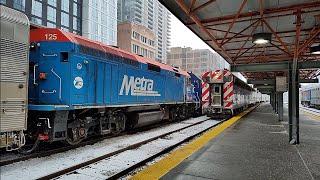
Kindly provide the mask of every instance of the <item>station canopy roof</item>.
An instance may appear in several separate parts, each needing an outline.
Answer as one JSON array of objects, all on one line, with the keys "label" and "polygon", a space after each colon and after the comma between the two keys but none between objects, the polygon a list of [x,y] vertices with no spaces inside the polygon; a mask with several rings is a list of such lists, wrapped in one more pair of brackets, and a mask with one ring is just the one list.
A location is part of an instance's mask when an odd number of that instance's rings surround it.
[{"label": "station canopy roof", "polygon": [[[160,0],[161,3],[205,42],[223,57],[227,61],[232,65],[243,64],[248,64],[291,61],[296,58],[298,62],[309,61],[319,61],[319,55],[310,54],[309,47],[320,43],[320,0]],[[286,71],[263,72],[265,73],[253,72],[247,72],[243,73],[248,79],[258,79],[273,78],[277,75],[286,75]],[[257,44],[253,43],[253,34],[264,33],[271,34],[271,41],[266,44]],[[320,73],[314,69],[300,70],[300,78],[313,78]]]}]

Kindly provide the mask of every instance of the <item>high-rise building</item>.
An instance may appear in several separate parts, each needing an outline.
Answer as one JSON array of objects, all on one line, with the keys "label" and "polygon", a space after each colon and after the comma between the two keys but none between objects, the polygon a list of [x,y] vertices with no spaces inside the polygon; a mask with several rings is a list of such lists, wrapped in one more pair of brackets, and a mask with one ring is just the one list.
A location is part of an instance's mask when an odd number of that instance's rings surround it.
[{"label": "high-rise building", "polygon": [[156,51],[155,44],[156,37],[153,32],[149,29],[142,25],[137,24],[129,22],[124,22],[126,23],[122,23],[118,24],[118,47],[121,49],[146,57],[153,59],[155,59],[155,55]]},{"label": "high-rise building", "polygon": [[37,25],[55,28],[60,28],[67,31],[82,35],[91,39],[100,41],[112,45],[116,45],[117,19],[116,13],[117,9],[117,0],[98,0],[100,1],[92,0],[0,0],[0,3],[11,8],[21,11],[27,15],[32,25],[38,26]]},{"label": "high-rise building", "polygon": [[195,74],[199,77],[201,77],[202,73],[206,71],[212,70],[221,69],[225,68],[224,59],[220,57],[217,53],[214,53],[207,49],[193,49],[189,47],[184,48],[178,47],[172,47],[168,53],[167,56],[167,64],[169,64],[173,66],[178,67],[184,70],[193,72]]},{"label": "high-rise building", "polygon": [[82,35],[91,39],[99,41],[109,45],[117,45],[117,0],[83,0],[82,5],[83,3],[82,26]]},{"label": "high-rise building", "polygon": [[118,0],[118,23],[125,22],[131,22],[143,25],[152,31],[153,31],[156,36],[156,56],[155,58],[159,61],[165,62],[166,56],[167,51],[170,45],[170,26],[171,22],[170,17],[170,12],[160,3],[156,0]]}]

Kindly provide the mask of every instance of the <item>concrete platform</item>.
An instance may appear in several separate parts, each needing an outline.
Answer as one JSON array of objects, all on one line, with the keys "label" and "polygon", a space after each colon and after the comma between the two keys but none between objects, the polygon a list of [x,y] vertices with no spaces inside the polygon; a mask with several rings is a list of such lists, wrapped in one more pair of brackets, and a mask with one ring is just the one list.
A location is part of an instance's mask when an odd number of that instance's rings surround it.
[{"label": "concrete platform", "polygon": [[269,104],[262,104],[248,115],[244,117],[235,124],[224,131],[217,137],[213,139],[198,151],[193,154],[161,178],[164,179],[288,179],[292,180],[297,179],[320,179],[320,117],[310,116],[301,112],[300,117],[301,145],[291,145],[288,143],[287,124],[287,117],[285,113],[285,121],[280,123]]}]

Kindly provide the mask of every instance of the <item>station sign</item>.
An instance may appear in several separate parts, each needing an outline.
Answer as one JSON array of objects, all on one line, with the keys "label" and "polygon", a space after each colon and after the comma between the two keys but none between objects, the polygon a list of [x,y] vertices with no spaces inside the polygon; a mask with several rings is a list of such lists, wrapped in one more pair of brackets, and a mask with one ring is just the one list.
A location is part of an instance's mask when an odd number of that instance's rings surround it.
[{"label": "station sign", "polygon": [[287,77],[283,76],[277,76],[276,79],[276,91],[279,92],[286,92],[287,90]]}]

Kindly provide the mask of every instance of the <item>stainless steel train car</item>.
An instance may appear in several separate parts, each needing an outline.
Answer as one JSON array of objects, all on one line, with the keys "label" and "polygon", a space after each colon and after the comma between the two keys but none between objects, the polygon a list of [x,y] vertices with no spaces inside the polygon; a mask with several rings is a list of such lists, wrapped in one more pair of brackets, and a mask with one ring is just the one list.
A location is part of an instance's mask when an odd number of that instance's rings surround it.
[{"label": "stainless steel train car", "polygon": [[242,110],[259,102],[262,101],[261,97],[261,93],[257,92],[251,87],[247,84],[235,76],[229,71],[225,69],[226,70],[218,70],[205,72],[202,76],[202,105],[203,113],[211,117],[220,118],[225,118],[231,116],[236,113],[242,111]]},{"label": "stainless steel train car", "polygon": [[311,87],[306,88],[302,90],[301,91],[301,104],[306,107],[310,107],[320,109],[320,84],[316,84]]},{"label": "stainless steel train car", "polygon": [[29,21],[26,15],[18,11],[0,5],[1,27],[1,47],[0,51],[1,61],[1,73],[0,71],[1,79],[1,99],[0,107],[1,105],[0,120],[0,148],[6,148],[7,151],[11,151],[19,148],[24,145],[25,141],[23,130],[26,130],[27,120],[26,122],[27,116],[28,88],[27,83],[29,65],[28,61],[29,47]]}]

